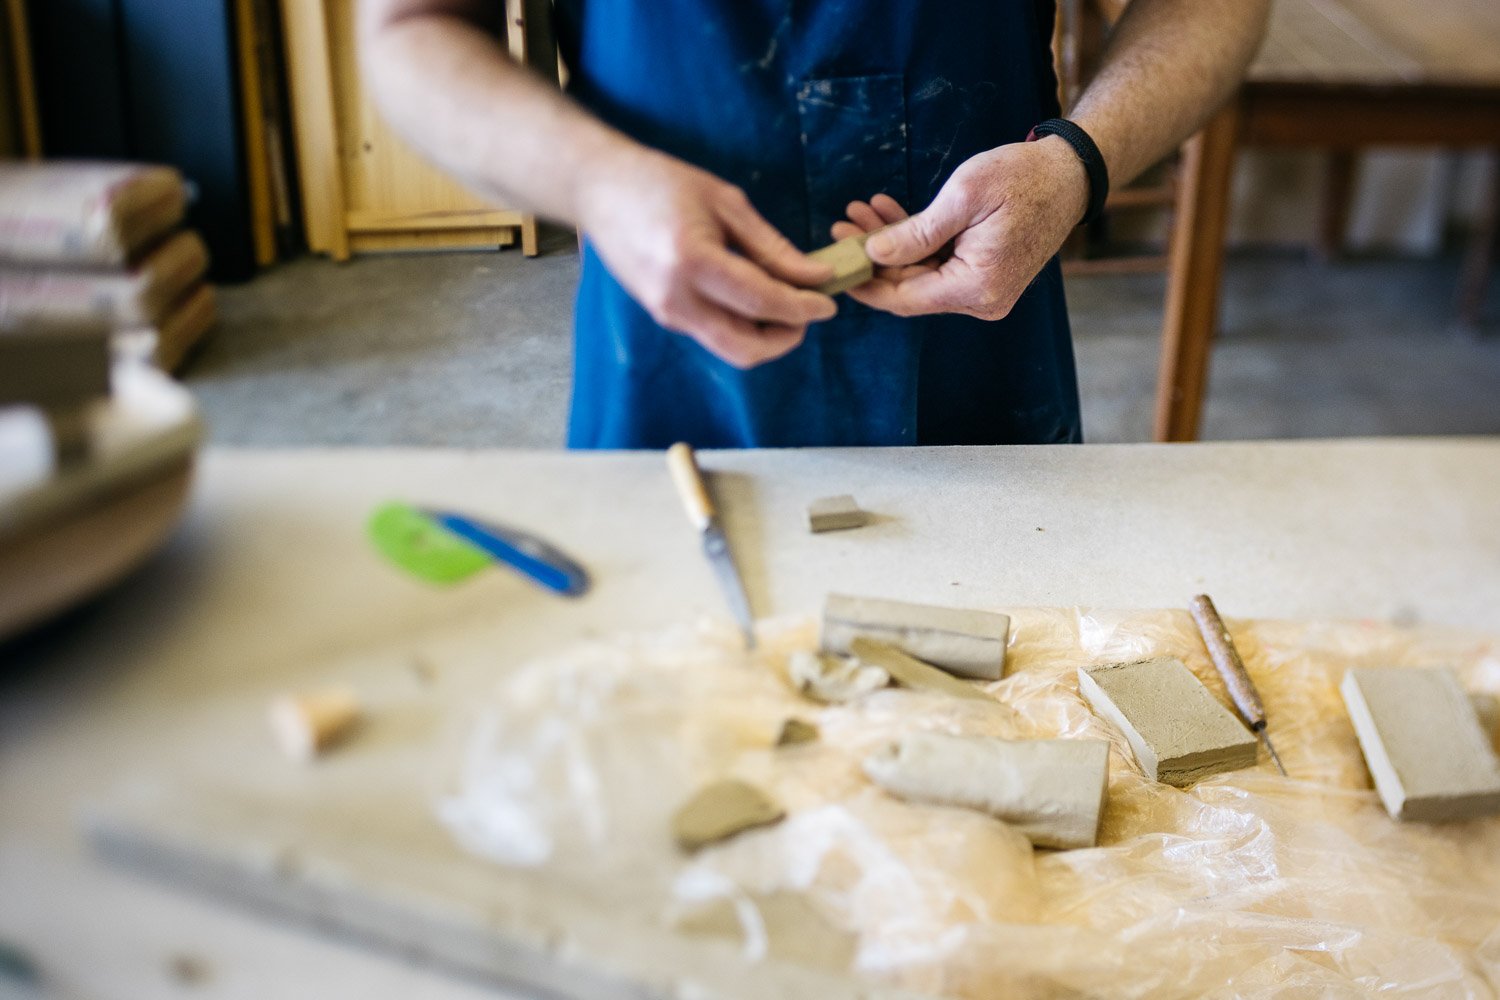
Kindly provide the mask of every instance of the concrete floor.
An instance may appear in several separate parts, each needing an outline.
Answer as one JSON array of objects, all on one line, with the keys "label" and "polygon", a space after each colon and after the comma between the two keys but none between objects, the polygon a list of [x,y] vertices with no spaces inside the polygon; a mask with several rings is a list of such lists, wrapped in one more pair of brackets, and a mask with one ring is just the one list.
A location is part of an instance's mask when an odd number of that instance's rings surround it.
[{"label": "concrete floor", "polygon": [[[508,252],[374,256],[339,265],[311,257],[281,265],[248,285],[222,289],[222,324],[185,370],[218,443],[266,445],[349,444],[558,447],[563,443],[570,381],[570,312],[578,261],[570,233],[553,232],[538,260]],[[1500,433],[1500,323],[1491,317],[1480,337],[1450,330],[1457,262],[1386,260],[1319,265],[1285,254],[1235,258],[1228,271],[1222,333],[1214,358],[1203,435],[1206,439]],[[1164,279],[1159,276],[1077,278],[1068,285],[1088,441],[1141,441],[1149,438]],[[1499,281],[1489,313],[1500,309]]]}]

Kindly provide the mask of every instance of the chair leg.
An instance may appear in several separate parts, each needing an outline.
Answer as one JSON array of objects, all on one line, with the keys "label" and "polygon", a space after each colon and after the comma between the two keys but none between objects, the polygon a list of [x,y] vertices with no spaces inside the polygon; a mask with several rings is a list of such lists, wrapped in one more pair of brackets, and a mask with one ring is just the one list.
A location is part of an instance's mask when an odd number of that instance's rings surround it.
[{"label": "chair leg", "polygon": [[1346,237],[1351,205],[1357,174],[1357,157],[1352,151],[1334,150],[1329,154],[1326,166],[1317,253],[1322,262],[1329,263],[1341,255]]},{"label": "chair leg", "polygon": [[1458,322],[1464,328],[1477,331],[1481,319],[1491,270],[1494,264],[1496,243],[1500,236],[1500,148],[1492,152],[1490,175],[1486,194],[1475,229],[1470,235],[1460,276],[1458,304]]},{"label": "chair leg", "polygon": [[1238,98],[1231,100],[1186,147],[1175,213],[1156,402],[1154,436],[1157,441],[1195,441],[1200,424],[1209,357],[1216,322],[1229,211],[1230,191],[1239,127]]}]

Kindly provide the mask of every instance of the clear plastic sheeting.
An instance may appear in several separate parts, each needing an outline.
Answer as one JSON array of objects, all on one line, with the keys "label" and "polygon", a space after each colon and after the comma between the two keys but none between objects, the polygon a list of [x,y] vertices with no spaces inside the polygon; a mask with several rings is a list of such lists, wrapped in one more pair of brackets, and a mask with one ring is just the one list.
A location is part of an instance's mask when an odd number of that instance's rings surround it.
[{"label": "clear plastic sheeting", "polygon": [[[733,940],[750,960],[770,954],[917,991],[958,996],[1263,997],[1307,996],[1492,997],[1500,993],[1500,818],[1440,826],[1399,824],[1387,817],[1373,791],[1336,686],[1348,667],[1452,666],[1471,691],[1500,692],[1500,639],[1366,622],[1228,622],[1266,703],[1275,742],[1292,777],[1283,779],[1266,763],[1182,790],[1143,779],[1122,736],[1092,714],[1077,692],[1076,667],[1172,654],[1228,702],[1187,613],[1015,610],[1005,679],[985,685],[994,704],[891,688],[844,705],[820,705],[798,695],[786,675],[788,653],[815,642],[810,623],[766,630],[760,651],[743,653],[729,630],[690,629],[582,646],[511,673],[485,705],[440,813],[465,846],[502,863],[538,867],[688,934]],[[1093,737],[1112,742],[1110,788],[1099,848],[1038,852],[1002,822],[962,809],[902,803],[873,786],[859,768],[864,756],[903,734],[923,730],[1014,738]],[[788,809],[785,821],[685,856],[671,844],[672,811],[703,783],[730,775],[757,784]],[[811,744],[775,748],[775,734],[789,715],[817,723],[822,737]]]}]

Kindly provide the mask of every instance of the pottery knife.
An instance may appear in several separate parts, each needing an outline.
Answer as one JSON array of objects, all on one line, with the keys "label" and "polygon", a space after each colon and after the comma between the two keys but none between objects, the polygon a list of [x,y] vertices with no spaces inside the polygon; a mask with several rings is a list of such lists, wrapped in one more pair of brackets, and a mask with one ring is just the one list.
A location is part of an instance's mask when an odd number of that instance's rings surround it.
[{"label": "pottery knife", "polygon": [[692,448],[687,443],[679,442],[667,450],[667,463],[673,482],[690,520],[700,533],[705,554],[717,577],[731,612],[742,630],[747,648],[754,648],[755,642],[752,617],[747,596]]},{"label": "pottery knife", "polygon": [[1251,730],[1265,746],[1274,765],[1283,776],[1287,776],[1287,772],[1269,737],[1267,716],[1260,695],[1241,658],[1231,636],[1219,615],[1210,597],[1206,595],[1197,595],[1191,599],[1189,608],[1211,657],[1238,711]]}]

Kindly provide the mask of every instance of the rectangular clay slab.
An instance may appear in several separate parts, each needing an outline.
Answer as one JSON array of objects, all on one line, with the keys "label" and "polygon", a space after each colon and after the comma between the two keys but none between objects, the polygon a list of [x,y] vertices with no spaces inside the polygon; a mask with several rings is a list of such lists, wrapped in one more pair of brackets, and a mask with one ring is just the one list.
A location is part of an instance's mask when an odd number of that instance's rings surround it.
[{"label": "rectangular clay slab", "polygon": [[1254,766],[1257,758],[1257,739],[1181,662],[1171,657],[1132,663],[1078,669],[1079,690],[1095,712],[1119,728],[1129,742],[1146,776],[1181,788],[1214,774]]},{"label": "rectangular clay slab", "polygon": [[902,651],[957,676],[985,680],[998,680],[1003,674],[1010,619],[1006,614],[931,606],[889,600],[830,594],[825,602],[820,643],[825,651],[848,655],[853,638],[863,637],[891,644]]},{"label": "rectangular clay slab", "polygon": [[864,526],[868,520],[868,514],[859,507],[853,496],[849,495],[819,498],[808,505],[808,514],[809,530],[814,533],[851,529]]},{"label": "rectangular clay slab", "polygon": [[1474,708],[1451,669],[1380,669],[1358,668],[1347,671],[1340,688],[1378,794],[1390,815],[1400,820],[1438,821],[1468,818],[1500,813],[1500,764]]}]

